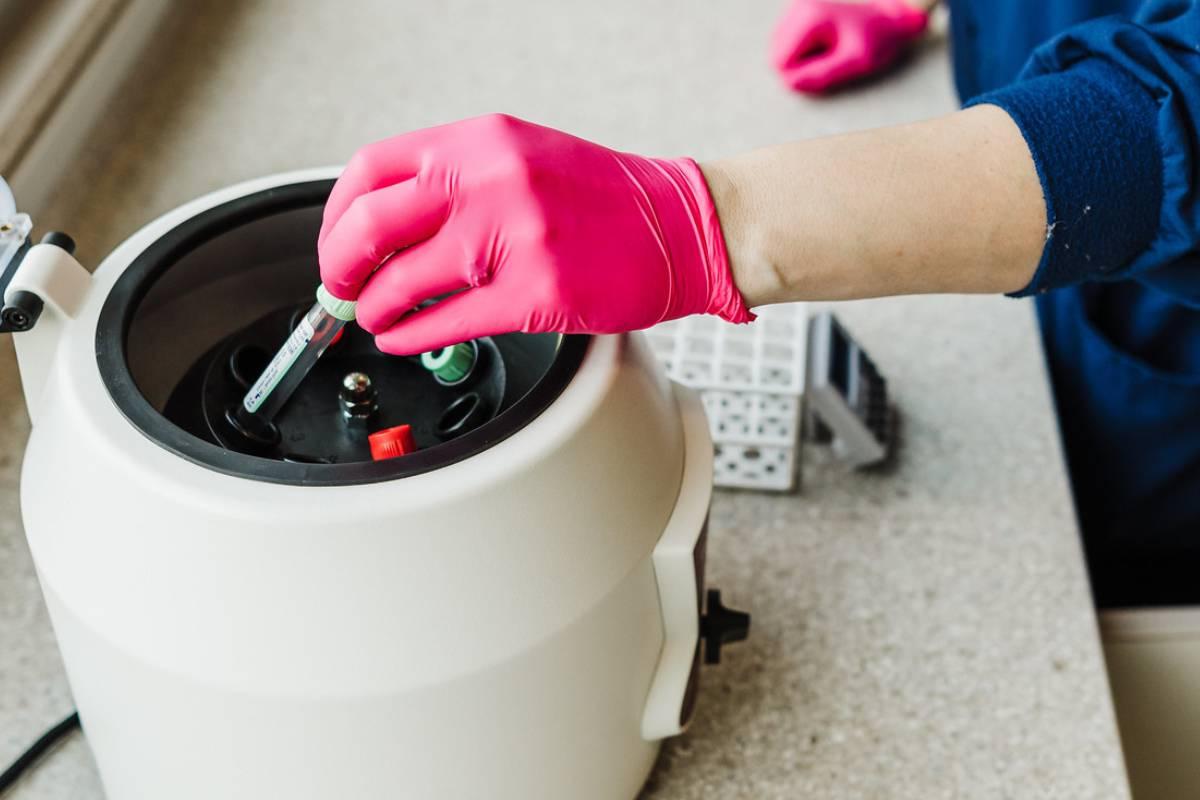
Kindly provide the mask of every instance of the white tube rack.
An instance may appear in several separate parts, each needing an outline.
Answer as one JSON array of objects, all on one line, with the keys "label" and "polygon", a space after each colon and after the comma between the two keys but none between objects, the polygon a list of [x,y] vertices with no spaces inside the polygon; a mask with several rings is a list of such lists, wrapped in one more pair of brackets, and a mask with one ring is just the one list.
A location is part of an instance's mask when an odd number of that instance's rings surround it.
[{"label": "white tube rack", "polygon": [[697,316],[663,323],[647,331],[653,349],[672,379],[700,392],[708,417],[715,446],[714,481],[717,486],[785,492],[797,488],[807,357],[808,321],[807,305],[799,303],[766,307],[758,311],[758,321],[748,325],[734,325],[713,317]]}]

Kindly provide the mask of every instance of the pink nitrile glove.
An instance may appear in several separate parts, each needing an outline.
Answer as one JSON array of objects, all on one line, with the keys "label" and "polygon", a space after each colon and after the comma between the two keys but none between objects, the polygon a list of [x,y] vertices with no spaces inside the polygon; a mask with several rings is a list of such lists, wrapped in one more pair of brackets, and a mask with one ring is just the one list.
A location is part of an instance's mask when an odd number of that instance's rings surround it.
[{"label": "pink nitrile glove", "polygon": [[[753,318],[735,287],[717,214],[702,172],[692,159],[657,159],[617,152],[561,132],[503,115],[489,115],[398,136],[365,147],[353,157],[328,198],[318,244],[322,281],[334,296],[358,301],[357,320],[383,351],[408,356],[479,337],[512,332],[608,333],[632,331],[686,315],[708,313],[739,323]],[[417,311],[422,301],[455,293]]]},{"label": "pink nitrile glove", "polygon": [[827,0],[794,0],[777,24],[773,33],[770,50],[771,62],[787,86],[796,92],[821,93],[881,71],[893,63],[909,44],[918,39],[928,26],[929,13],[898,0],[870,0],[866,2],[835,2]]}]

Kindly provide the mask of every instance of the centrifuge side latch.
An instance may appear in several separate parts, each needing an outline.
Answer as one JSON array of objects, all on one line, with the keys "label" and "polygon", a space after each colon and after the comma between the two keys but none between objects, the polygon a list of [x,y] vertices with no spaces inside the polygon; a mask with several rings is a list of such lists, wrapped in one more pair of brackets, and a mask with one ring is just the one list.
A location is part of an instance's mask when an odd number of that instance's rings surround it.
[{"label": "centrifuge side latch", "polygon": [[[30,287],[18,288],[10,293],[9,289],[22,265],[32,249],[29,238],[33,225],[32,220],[28,214],[18,212],[14,195],[6,181],[0,176],[0,333],[11,333],[28,331],[35,326],[45,307],[45,299]],[[75,244],[69,235],[59,232],[50,232],[44,236],[41,243],[51,245],[64,251],[68,255],[74,254]]]},{"label": "centrifuge side latch", "polygon": [[32,224],[27,215],[12,212],[0,220],[0,332],[20,333],[13,341],[30,419],[36,424],[42,397],[64,332],[83,306],[91,287],[91,275],[72,255],[76,243],[66,234],[55,232],[47,233],[39,244],[31,245],[28,237]]},{"label": "centrifuge side latch", "polygon": [[[9,285],[31,248],[28,238],[24,238],[9,256],[0,273],[0,298],[4,299],[0,312],[0,333],[11,333],[24,332],[32,329],[40,317],[45,306],[43,299],[33,291],[17,290],[7,297]],[[65,233],[53,231],[42,237],[41,244],[48,244],[60,248],[68,254],[74,254],[75,242]]]},{"label": "centrifuge side latch", "polygon": [[720,664],[720,652],[724,645],[742,641],[748,637],[751,621],[750,614],[725,607],[721,600],[721,592],[717,589],[709,589],[706,594],[706,606],[704,615],[701,620],[700,633],[703,640],[704,661],[708,664]]},{"label": "centrifuge side latch", "polygon": [[[38,245],[32,246],[26,237],[9,251],[5,251],[0,240],[0,295],[3,301],[0,311],[0,333],[29,331],[36,325],[47,303],[71,316],[86,292],[90,275],[71,257],[77,245],[69,235],[55,230],[45,234]],[[69,269],[62,270],[58,261],[69,261]],[[45,296],[37,287],[49,290],[49,295]],[[20,269],[27,263],[29,268],[23,274]],[[18,283],[18,288],[12,289],[12,283]],[[46,245],[54,249],[43,250]],[[4,227],[0,224],[0,236]]]}]

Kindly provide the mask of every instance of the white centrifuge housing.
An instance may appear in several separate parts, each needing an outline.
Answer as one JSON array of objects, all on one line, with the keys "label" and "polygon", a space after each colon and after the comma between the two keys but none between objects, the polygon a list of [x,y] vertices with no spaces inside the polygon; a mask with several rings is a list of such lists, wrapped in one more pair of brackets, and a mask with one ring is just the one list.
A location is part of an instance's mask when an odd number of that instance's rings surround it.
[{"label": "white centrifuge housing", "polygon": [[[497,337],[492,357],[509,370],[486,419],[444,441],[428,438],[440,420],[412,419],[424,449],[390,461],[314,457],[295,433],[296,454],[242,452],[206,432],[201,410],[236,359],[226,360],[221,344],[274,313],[308,303],[318,280],[314,241],[334,171],[279,175],[219,191],[167,214],[128,239],[90,275],[71,256],[66,236],[29,246],[21,214],[0,241],[4,326],[13,331],[33,429],[24,461],[21,498],[25,527],[83,723],[110,800],[398,798],[634,798],[663,738],[682,732],[692,710],[701,655],[716,660],[721,642],[743,637],[749,619],[726,609],[703,587],[704,535],[711,490],[712,448],[703,413],[693,394],[667,380],[639,336]],[[341,424],[335,385],[313,394],[313,418]]]}]

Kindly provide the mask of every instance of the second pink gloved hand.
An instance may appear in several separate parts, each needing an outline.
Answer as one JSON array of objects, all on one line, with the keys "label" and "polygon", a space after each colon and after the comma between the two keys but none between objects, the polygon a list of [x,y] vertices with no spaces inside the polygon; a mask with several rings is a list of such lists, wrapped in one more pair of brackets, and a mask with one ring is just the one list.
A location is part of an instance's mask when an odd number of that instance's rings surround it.
[{"label": "second pink gloved hand", "polygon": [[[415,354],[482,336],[516,331],[609,333],[635,330],[689,314],[710,313],[738,323],[752,318],[734,284],[717,215],[701,170],[691,159],[655,159],[617,152],[566,134],[502,115],[490,115],[395,137],[363,148],[340,177],[327,202],[319,243],[322,282],[336,297],[358,300],[357,319],[385,352]],[[423,301],[453,292],[452,296],[414,312]]]},{"label": "second pink gloved hand", "polygon": [[921,35],[928,25],[929,14],[900,0],[870,0],[866,2],[835,2],[827,0],[794,0],[777,24],[772,37],[770,53],[772,63],[787,86],[796,91],[811,93],[824,92],[850,81],[862,78],[886,68],[903,52],[904,48]]}]

